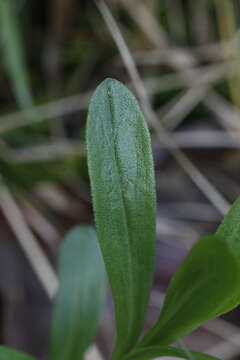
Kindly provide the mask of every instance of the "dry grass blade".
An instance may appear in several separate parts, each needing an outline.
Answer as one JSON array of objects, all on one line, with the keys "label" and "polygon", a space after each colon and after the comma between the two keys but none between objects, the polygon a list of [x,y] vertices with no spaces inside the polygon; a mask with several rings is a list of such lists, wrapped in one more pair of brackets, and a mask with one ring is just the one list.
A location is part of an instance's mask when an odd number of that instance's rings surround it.
[{"label": "dry grass blade", "polygon": [[173,134],[174,139],[180,148],[222,148],[239,149],[240,145],[240,132],[234,131],[230,132],[229,130],[228,132],[221,130],[200,130],[196,131],[178,131]]},{"label": "dry grass blade", "polygon": [[232,131],[238,130],[238,132],[240,128],[239,121],[240,117],[240,113],[239,109],[235,107],[221,96],[213,91],[209,92],[209,93],[207,98],[205,98],[205,102],[211,112],[215,114],[223,126],[224,127],[228,130],[234,130]]},{"label": "dry grass blade", "polygon": [[216,345],[208,349],[207,352],[211,355],[223,358],[227,360],[231,359],[239,354],[240,345],[240,334],[236,332],[236,334],[232,336],[229,338],[227,338],[220,342]]},{"label": "dry grass blade", "polygon": [[[236,70],[236,65],[233,60],[229,62],[229,59],[234,59],[236,56],[236,48],[238,47],[239,31],[238,29],[234,34],[233,25],[230,24],[230,31],[227,27],[229,27],[229,24],[226,24],[226,26],[224,25],[228,32],[225,36],[229,40],[222,43],[222,50],[218,51],[218,53],[222,54],[227,61],[225,70],[227,77],[232,77],[232,75]],[[177,71],[181,71],[184,68],[190,67],[185,65],[189,62],[195,63],[197,59],[193,53],[189,53],[189,51],[185,49],[181,49],[182,54],[184,57],[184,62],[183,64],[180,57],[176,56],[172,56],[171,61],[167,62]],[[193,75],[192,69],[185,71],[185,79],[187,86],[192,87]],[[231,4],[222,0],[218,2],[221,6],[226,6],[228,12],[231,12]],[[207,108],[212,109],[212,105],[206,100],[209,98],[205,98],[203,101]],[[228,118],[219,116],[217,117],[226,122],[226,126],[228,126]],[[238,98],[238,96],[235,90],[236,80],[233,79],[234,85],[234,93]],[[235,127],[239,128],[239,119],[236,119]],[[211,90],[211,95],[216,95],[215,90]],[[227,17],[233,19],[232,13]],[[157,48],[159,52],[159,47],[155,44]],[[239,102],[235,101],[235,104]],[[166,52],[166,48],[164,51]],[[200,50],[202,49],[198,48]]]},{"label": "dry grass blade", "polygon": [[[70,114],[74,112],[82,110],[86,108],[90,98],[91,94],[89,93],[82,94],[78,94],[74,95],[44,104],[33,107],[22,111],[1,116],[0,129],[0,133],[1,133],[15,129],[19,127],[27,125],[41,121],[55,118],[61,115],[65,115]],[[38,113],[38,117],[33,120],[30,115],[34,112]]]},{"label": "dry grass blade", "polygon": [[[163,75],[160,77],[149,77],[145,79],[145,85],[147,90],[150,95],[153,95],[157,92],[163,92],[182,88],[186,87],[190,89],[188,85],[186,78],[186,71],[180,71],[172,74]],[[194,86],[191,88],[199,88],[202,86],[212,87],[216,83],[222,80],[226,73],[226,68],[224,64],[218,65],[213,65],[201,67],[196,67],[191,70]],[[234,73],[231,74],[234,75]]]},{"label": "dry grass blade", "polygon": [[38,233],[46,244],[51,247],[55,244],[56,240],[60,238],[60,235],[58,231],[51,222],[48,221],[40,211],[29,202],[22,197],[20,197],[21,202],[26,220],[30,226],[34,229],[36,233]]},{"label": "dry grass blade", "polygon": [[[30,109],[4,115],[0,116],[0,134],[9,131],[16,129],[16,128],[26,126],[36,122],[47,120],[51,120],[57,117],[66,115],[86,109],[92,92],[87,93],[78,94],[67,97],[36,106]],[[182,70],[176,74],[164,75],[160,80],[155,78],[146,80],[146,85],[150,93],[153,93],[156,89],[164,91],[174,89],[181,86],[187,86],[186,73]],[[198,86],[203,85],[212,85],[215,81],[219,81],[225,74],[226,68],[224,64],[221,64],[202,68],[195,68],[191,70],[192,77]],[[30,117],[33,111],[39,115],[38,117],[34,119]],[[200,81],[198,77],[201,73]],[[211,105],[208,106],[211,110]]]},{"label": "dry grass blade", "polygon": [[21,148],[17,150],[12,150],[8,149],[3,151],[2,155],[8,162],[15,163],[26,163],[45,162],[57,160],[57,159],[73,155],[79,156],[84,154],[85,149],[82,143],[78,141],[74,142],[66,141],[57,141],[52,143],[47,143],[36,146],[29,146],[25,148]]},{"label": "dry grass blade", "polygon": [[[185,92],[179,95],[167,104],[165,106],[158,114],[161,120],[164,125],[168,130],[172,130],[176,128],[179,124],[195,107],[199,103],[207,96],[209,88],[208,86],[197,86],[189,89]],[[165,107],[167,110],[164,111]]]},{"label": "dry grass blade", "polygon": [[132,56],[124,40],[120,30],[107,5],[103,0],[95,0],[95,2],[100,11],[107,26],[118,48],[124,63],[129,74],[142,105],[146,117],[149,123],[155,130],[159,138],[165,145],[169,147],[172,154],[185,171],[198,187],[213,204],[222,214],[225,214],[229,208],[229,204],[221,195],[200,172],[190,160],[179,150],[174,142],[160,123],[150,104],[146,91],[135,64]]},{"label": "dry grass blade", "polygon": [[38,244],[37,240],[32,233],[28,227],[17,204],[14,199],[7,187],[1,182],[0,189],[0,206],[4,215],[5,216],[21,246],[27,258],[34,270],[39,280],[46,292],[50,299],[52,299],[57,290],[58,284],[58,280],[56,275],[46,256]]},{"label": "dry grass blade", "polygon": [[162,123],[166,126],[168,130],[172,130],[176,128],[196,105],[202,101],[217,117],[223,126],[229,131],[236,129],[239,130],[239,119],[238,109],[234,107],[219,95],[210,89],[217,82],[223,79],[226,74],[227,73],[233,77],[235,67],[234,63],[224,62],[218,65],[212,65],[180,71],[176,74],[166,75],[159,79],[147,79],[145,83],[147,89],[150,94],[154,94],[156,90],[159,91],[170,90],[178,88],[182,86],[188,86],[189,82],[189,77],[191,77],[191,85],[185,93],[178,95],[157,112],[162,119]]},{"label": "dry grass blade", "polygon": [[130,14],[134,15],[134,18],[136,22],[142,29],[145,34],[150,38],[151,38],[153,43],[160,47],[166,47],[167,43],[167,40],[165,32],[156,22],[151,13],[147,8],[144,3],[137,0],[132,0],[131,2],[127,0],[120,0],[120,1],[124,6]]}]

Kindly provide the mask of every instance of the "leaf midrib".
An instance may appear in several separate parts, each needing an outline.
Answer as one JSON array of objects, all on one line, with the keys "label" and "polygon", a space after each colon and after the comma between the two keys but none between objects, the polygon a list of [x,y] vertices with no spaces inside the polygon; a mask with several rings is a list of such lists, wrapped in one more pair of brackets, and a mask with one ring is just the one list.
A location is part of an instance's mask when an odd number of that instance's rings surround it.
[{"label": "leaf midrib", "polygon": [[[127,238],[127,245],[129,249],[127,253],[129,259],[129,263],[133,264],[133,260],[132,256],[131,245],[130,239],[131,239],[129,232],[129,224],[127,214],[128,213],[125,198],[123,193],[123,189],[124,187],[122,182],[122,178],[119,170],[121,167],[119,163],[119,161],[116,142],[116,135],[115,130],[116,126],[115,121],[114,122],[116,112],[115,108],[114,97],[112,94],[113,88],[109,87],[107,94],[108,101],[110,113],[110,120],[112,125],[113,133],[113,148],[114,158],[118,175],[120,186],[120,194],[123,206],[124,220],[126,224]],[[129,304],[130,302],[131,313],[129,314],[131,317],[130,322],[129,322],[131,326],[127,329],[127,333],[129,334],[133,328],[134,321],[133,312],[134,314],[133,308],[134,310],[134,294],[133,287],[132,285],[131,287],[131,294]],[[131,271],[128,271],[129,278],[131,279],[131,284],[133,285],[134,283],[133,279],[133,275]]]}]

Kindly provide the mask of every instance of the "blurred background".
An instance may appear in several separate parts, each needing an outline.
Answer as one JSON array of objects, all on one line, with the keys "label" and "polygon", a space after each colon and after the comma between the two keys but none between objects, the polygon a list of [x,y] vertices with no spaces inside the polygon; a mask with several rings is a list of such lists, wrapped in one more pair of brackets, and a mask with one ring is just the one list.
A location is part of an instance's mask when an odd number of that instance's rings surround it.
[{"label": "blurred background", "polygon": [[[201,236],[214,231],[231,204],[240,194],[240,2],[236,0],[104,0],[53,0],[49,1],[11,0],[0,0],[0,112],[0,172],[1,176],[0,199],[0,342],[46,359],[52,298],[57,286],[55,271],[58,248],[66,231],[76,224],[93,222],[85,148],[85,126],[88,102],[93,90],[106,77],[117,78],[131,88],[140,101],[150,126],[155,164],[158,202],[156,275],[146,327],[156,319],[170,278],[194,242]],[[211,321],[184,340],[187,347],[227,359],[238,359],[240,355],[240,311],[237,309],[222,318]],[[95,341],[102,356],[109,356],[113,341],[113,318],[110,304],[104,313],[100,331]],[[95,353],[90,359],[100,360],[100,355]]]}]

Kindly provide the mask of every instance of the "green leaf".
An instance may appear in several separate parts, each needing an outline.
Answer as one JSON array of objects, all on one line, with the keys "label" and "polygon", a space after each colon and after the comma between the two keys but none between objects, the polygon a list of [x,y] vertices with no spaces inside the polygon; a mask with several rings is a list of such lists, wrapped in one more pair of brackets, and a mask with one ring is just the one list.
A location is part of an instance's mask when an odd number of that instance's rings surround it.
[{"label": "green leaf", "polygon": [[[233,256],[237,258],[238,262],[240,262],[240,199],[237,199],[231,207],[229,211],[223,220],[216,233],[217,236],[227,243],[231,252]],[[239,293],[233,294],[226,303],[222,309],[222,313],[225,313],[229,311],[229,308],[233,308],[240,304],[240,290]]]},{"label": "green leaf", "polygon": [[103,309],[105,294],[105,271],[96,235],[94,229],[88,226],[78,226],[68,233],[61,247],[60,252],[59,266],[60,274],[60,285],[55,304],[53,315],[52,332],[50,348],[50,359],[53,360],[78,360],[82,359],[84,352],[91,343],[96,333],[99,323],[100,315]]},{"label": "green leaf", "polygon": [[216,233],[217,236],[222,238],[223,240],[227,242],[234,255],[238,257],[240,260],[240,199],[237,199],[231,207],[229,211],[225,217],[224,218]]},{"label": "green leaf", "polygon": [[155,243],[155,187],[153,165],[149,133],[141,111],[135,98],[129,90],[116,80],[107,79],[96,89],[90,104],[87,125],[87,137],[88,161],[97,231],[112,291],[115,308],[115,312],[117,332],[117,342],[114,355],[116,358],[131,349],[137,340],[142,328],[153,278]]},{"label": "green leaf", "polygon": [[35,360],[35,358],[33,357],[19,352],[8,348],[3,346],[0,346],[0,360]]},{"label": "green leaf", "polygon": [[202,353],[190,351],[188,356],[185,351],[180,349],[173,348],[173,347],[151,346],[152,347],[148,347],[133,351],[122,360],[150,360],[154,358],[163,357],[161,356],[168,357],[176,357],[188,360],[219,360],[215,357],[213,357]]},{"label": "green leaf", "polygon": [[239,303],[240,285],[240,264],[238,254],[234,254],[231,250],[228,243],[215,235],[202,238],[199,242],[195,244],[185,260],[179,267],[170,283],[160,317],[156,324],[145,337],[139,346],[154,345],[167,345],[172,343],[191,332],[203,323],[224,313],[229,311]]}]

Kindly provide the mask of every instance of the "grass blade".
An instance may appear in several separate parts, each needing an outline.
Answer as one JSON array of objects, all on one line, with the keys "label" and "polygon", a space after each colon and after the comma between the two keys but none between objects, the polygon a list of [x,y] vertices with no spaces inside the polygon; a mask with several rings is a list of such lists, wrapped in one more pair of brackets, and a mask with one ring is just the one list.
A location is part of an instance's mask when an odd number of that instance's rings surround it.
[{"label": "grass blade", "polygon": [[117,335],[117,340],[114,357],[117,358],[128,351],[135,345],[141,331],[149,298],[153,275],[155,243],[155,188],[154,175],[149,133],[142,114],[136,100],[130,91],[119,82],[111,79],[107,79],[96,89],[90,104],[87,125],[87,135],[88,161],[97,229],[99,239],[112,291],[115,308]]},{"label": "grass blade", "polygon": [[20,31],[17,19],[17,15],[13,6],[12,2],[8,0],[0,0],[0,25],[3,44],[3,53],[6,66],[11,80],[13,91],[19,106],[23,109],[32,106],[33,102],[28,78],[22,41],[20,34]]},{"label": "grass blade", "polygon": [[80,226],[75,228],[67,234],[60,251],[59,267],[60,273],[60,286],[56,300],[53,316],[52,333],[50,348],[50,359],[53,360],[81,360],[87,347],[91,344],[98,328],[100,315],[103,308],[105,293],[105,272],[100,250],[95,232],[93,228],[86,226]]}]

